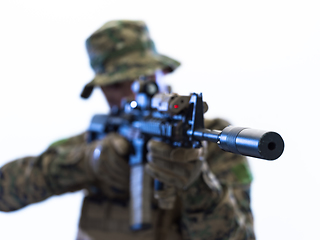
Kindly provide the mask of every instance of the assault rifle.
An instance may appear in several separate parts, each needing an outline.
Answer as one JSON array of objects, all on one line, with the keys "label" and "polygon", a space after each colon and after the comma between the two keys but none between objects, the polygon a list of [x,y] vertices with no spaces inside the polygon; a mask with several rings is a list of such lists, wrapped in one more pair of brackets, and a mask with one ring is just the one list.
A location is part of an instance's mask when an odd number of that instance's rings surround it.
[{"label": "assault rifle", "polygon": [[[204,114],[208,108],[207,104],[202,99],[202,94],[198,94],[194,93],[188,96],[181,96],[177,94],[169,93],[158,93],[158,86],[153,82],[145,82],[140,80],[135,82],[132,87],[136,94],[136,98],[131,100],[124,100],[122,109],[113,109],[110,114],[98,114],[93,117],[88,130],[89,134],[89,141],[105,138],[106,133],[117,132],[126,138],[133,146],[129,161],[131,168],[130,185],[131,203],[131,230],[139,230],[149,228],[151,223],[151,204],[150,195],[151,197],[150,177],[145,173],[144,166],[147,161],[146,156],[147,151],[146,146],[148,141],[152,138],[159,138],[175,147],[189,147],[196,148],[201,147],[201,141],[208,141],[217,143],[219,147],[225,151],[252,157],[269,160],[274,160],[281,156],[284,149],[284,143],[282,138],[277,132],[250,129],[248,128],[228,126],[222,130],[209,130],[204,128]],[[156,181],[155,188],[157,190],[162,187],[162,183]]]}]

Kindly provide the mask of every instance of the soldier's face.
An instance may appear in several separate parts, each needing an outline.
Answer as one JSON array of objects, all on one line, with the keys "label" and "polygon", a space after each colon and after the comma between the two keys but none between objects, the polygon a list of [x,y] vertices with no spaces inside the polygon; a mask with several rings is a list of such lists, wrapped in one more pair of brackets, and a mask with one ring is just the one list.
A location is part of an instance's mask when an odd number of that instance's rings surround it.
[{"label": "soldier's face", "polygon": [[135,93],[132,91],[131,86],[133,82],[134,81],[124,81],[126,82],[122,82],[109,85],[105,86],[101,86],[101,88],[105,97],[109,104],[110,108],[115,107],[121,108],[121,101],[123,98],[127,98],[131,99],[135,98]]},{"label": "soldier's face", "polygon": [[[110,108],[116,107],[120,108],[121,106],[121,102],[123,98],[131,99],[135,99],[135,93],[132,91],[131,86],[134,81],[134,80],[130,81],[126,81],[109,85],[105,86],[101,86],[101,88],[109,104]],[[167,72],[159,70],[153,75],[148,76],[147,75],[146,80],[156,82],[161,93],[163,88],[164,90],[164,83],[162,79],[163,77]]]}]

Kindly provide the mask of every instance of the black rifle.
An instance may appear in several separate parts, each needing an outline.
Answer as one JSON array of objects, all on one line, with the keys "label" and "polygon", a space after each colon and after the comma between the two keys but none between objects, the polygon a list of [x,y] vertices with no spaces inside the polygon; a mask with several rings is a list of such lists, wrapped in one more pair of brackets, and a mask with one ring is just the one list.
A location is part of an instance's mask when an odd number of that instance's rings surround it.
[{"label": "black rifle", "polygon": [[[146,146],[148,141],[152,138],[158,138],[176,147],[190,147],[194,148],[201,147],[201,141],[208,141],[217,143],[220,148],[226,151],[252,157],[269,160],[274,160],[281,156],[284,149],[284,144],[283,140],[279,134],[275,132],[238,127],[229,126],[221,130],[209,130],[204,128],[204,113],[208,108],[206,103],[202,99],[202,94],[198,94],[194,93],[189,96],[182,96],[175,94],[170,94],[158,93],[158,86],[153,82],[136,81],[133,86],[136,93],[136,99],[129,101],[124,101],[123,108],[114,110],[109,114],[98,114],[93,117],[88,130],[89,134],[89,141],[92,141],[104,138],[109,132],[117,132],[126,138],[132,144],[133,149],[129,159],[129,164],[131,168],[130,190],[131,194],[131,226],[132,230],[140,230],[150,227],[151,219],[150,212],[151,206],[150,195],[151,197],[150,179],[149,175],[145,173],[144,166],[146,162]],[[155,188],[160,188],[162,185],[156,182]]]}]

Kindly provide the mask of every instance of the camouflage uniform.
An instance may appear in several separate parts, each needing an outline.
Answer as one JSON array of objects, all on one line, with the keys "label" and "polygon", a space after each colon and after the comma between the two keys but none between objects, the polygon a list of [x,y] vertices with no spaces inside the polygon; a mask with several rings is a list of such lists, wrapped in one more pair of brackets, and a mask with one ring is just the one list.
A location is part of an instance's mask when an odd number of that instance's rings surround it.
[{"label": "camouflage uniform", "polygon": [[[253,228],[253,220],[250,205],[250,186],[252,178],[246,158],[222,151],[215,143],[209,143],[206,148],[205,158],[211,171],[222,186],[221,190],[209,187],[205,182],[205,178],[201,176],[190,186],[185,190],[180,190],[173,210],[163,210],[159,208],[156,200],[152,200],[152,219],[153,227],[148,230],[135,232],[129,231],[129,191],[116,192],[112,187],[97,179],[86,160],[96,146],[96,141],[88,144],[86,140],[86,132],[77,136],[56,142],[39,156],[22,158],[8,163],[0,169],[0,210],[8,212],[16,210],[33,203],[41,201],[51,196],[84,189],[85,192],[77,240],[124,239],[191,239],[195,240],[214,239],[233,239],[237,240],[248,239],[255,239]],[[92,91],[92,87],[106,81],[113,83],[123,79],[133,79],[127,73],[126,68],[131,69],[131,73],[137,77],[146,73],[140,67],[145,65],[145,59],[135,65],[131,60],[131,56],[137,56],[136,50],[141,51],[143,44],[137,44],[131,49],[122,50],[125,55],[132,55],[128,58],[117,56],[117,63],[122,66],[117,70],[109,66],[109,76],[103,75],[106,71],[105,66],[97,63],[105,62],[119,52],[110,47],[109,54],[99,55],[97,49],[106,52],[107,45],[101,44],[105,35],[101,33],[105,30],[110,31],[110,21],[88,39],[87,46],[92,66],[96,73],[95,79],[86,85],[82,95],[87,98]],[[152,58],[157,55],[150,63],[147,70],[166,69],[173,71],[179,63],[167,57],[157,54],[152,41],[145,35],[143,40],[147,39],[146,48],[149,52],[138,56],[144,58]],[[122,21],[122,22],[113,21],[111,25],[115,25],[136,27],[136,31],[146,32],[145,25],[141,22]],[[220,118],[204,122],[208,129],[221,129],[229,124]],[[114,32],[110,33],[116,43],[120,41]],[[91,48],[93,40],[100,48]],[[118,50],[123,48],[124,44],[119,46]]]}]

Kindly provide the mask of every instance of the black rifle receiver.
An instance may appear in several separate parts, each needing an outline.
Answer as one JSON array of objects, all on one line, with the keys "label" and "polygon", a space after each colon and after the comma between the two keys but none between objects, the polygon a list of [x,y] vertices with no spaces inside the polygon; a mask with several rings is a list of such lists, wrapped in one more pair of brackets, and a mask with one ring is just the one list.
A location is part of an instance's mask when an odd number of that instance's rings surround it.
[{"label": "black rifle receiver", "polygon": [[[210,141],[218,144],[220,148],[226,151],[251,157],[269,160],[274,160],[280,157],[284,149],[284,142],[282,138],[278,133],[274,132],[238,127],[229,126],[221,130],[209,130],[204,128],[204,114],[207,110],[208,106],[202,99],[202,94],[198,94],[194,93],[189,96],[181,96],[177,94],[158,93],[158,86],[153,82],[138,81],[133,84],[133,88],[137,94],[134,100],[124,100],[122,109],[113,109],[110,114],[98,114],[93,117],[88,130],[89,134],[89,141],[92,141],[104,138],[109,132],[117,132],[126,138],[133,145],[133,150],[129,160],[131,171],[130,189],[131,193],[131,226],[132,230],[142,230],[150,227],[151,221],[151,216],[150,212],[151,206],[150,196],[152,191],[149,186],[150,180],[149,175],[145,173],[144,166],[146,162],[146,146],[148,141],[152,138],[158,138],[174,146],[181,147],[201,147],[201,141]],[[162,186],[158,182],[155,186]]]}]

